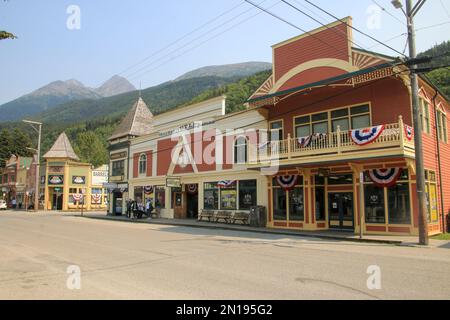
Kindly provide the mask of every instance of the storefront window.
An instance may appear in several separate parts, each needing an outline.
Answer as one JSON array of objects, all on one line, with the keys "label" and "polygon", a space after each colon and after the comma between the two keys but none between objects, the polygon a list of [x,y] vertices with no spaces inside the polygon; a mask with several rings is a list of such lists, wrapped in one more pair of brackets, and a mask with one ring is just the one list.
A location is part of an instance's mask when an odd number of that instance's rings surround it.
[{"label": "storefront window", "polygon": [[218,210],[218,189],[217,182],[213,182],[209,183],[205,183],[204,186],[204,209],[211,210]]},{"label": "storefront window", "polygon": [[289,220],[296,221],[303,221],[304,219],[304,197],[303,188],[301,187],[297,187],[293,190],[289,192]]},{"label": "storefront window", "polygon": [[235,182],[234,184],[224,187],[220,187],[220,209],[227,210],[236,210],[237,208],[237,186]]},{"label": "storefront window", "polygon": [[411,220],[410,209],[410,204],[409,183],[400,183],[395,186],[387,189],[388,197],[388,204],[389,224],[410,224]]},{"label": "storefront window", "polygon": [[239,209],[242,210],[249,210],[251,207],[256,206],[257,202],[257,184],[256,180],[245,180],[243,181],[239,181]]},{"label": "storefront window", "polygon": [[380,223],[385,224],[385,210],[384,193],[384,189],[376,186],[372,184],[367,184],[369,185],[365,185],[364,191],[365,195],[365,209],[366,223]]},{"label": "storefront window", "polygon": [[91,191],[92,194],[102,194],[102,189],[100,188],[92,188]]},{"label": "storefront window", "polygon": [[426,186],[426,193],[428,213],[428,222],[435,223],[439,221],[439,213],[437,195],[437,186],[436,173],[433,171],[425,170]]},{"label": "storefront window", "polygon": [[274,220],[287,220],[286,193],[284,190],[278,187],[274,187],[273,190],[273,212]]},{"label": "storefront window", "polygon": [[319,221],[324,221],[326,220],[325,215],[325,188],[322,186],[316,186],[315,189],[315,208],[316,220]]},{"label": "storefront window", "polygon": [[165,187],[158,186],[156,187],[155,188],[155,208],[165,208],[166,204],[165,203]]}]

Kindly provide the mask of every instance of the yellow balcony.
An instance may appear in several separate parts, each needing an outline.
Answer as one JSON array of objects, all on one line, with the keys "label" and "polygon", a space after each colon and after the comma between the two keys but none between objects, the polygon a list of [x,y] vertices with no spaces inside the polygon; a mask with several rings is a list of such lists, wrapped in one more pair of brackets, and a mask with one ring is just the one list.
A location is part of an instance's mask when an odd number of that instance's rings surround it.
[{"label": "yellow balcony", "polygon": [[285,140],[271,142],[258,146],[249,145],[249,161],[248,165],[251,167],[262,167],[278,165],[305,164],[309,164],[350,160],[360,160],[381,157],[403,157],[414,158],[414,141],[412,136],[408,139],[405,126],[400,116],[398,123],[390,124],[386,124],[384,130],[380,136],[371,143],[363,146],[358,145],[353,142],[349,131],[342,131],[338,128],[336,132],[328,133],[312,139],[310,143],[306,146],[302,146],[298,139],[289,137]]}]

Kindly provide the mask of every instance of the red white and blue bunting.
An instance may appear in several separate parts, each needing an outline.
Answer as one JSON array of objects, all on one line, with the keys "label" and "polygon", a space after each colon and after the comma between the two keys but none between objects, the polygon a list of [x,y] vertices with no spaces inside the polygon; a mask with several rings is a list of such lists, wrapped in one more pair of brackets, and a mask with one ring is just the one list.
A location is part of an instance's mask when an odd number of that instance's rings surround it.
[{"label": "red white and blue bunting", "polygon": [[234,185],[236,181],[234,180],[221,180],[223,181],[219,181],[217,185],[219,186],[217,187],[227,188],[225,187],[230,187]]},{"label": "red white and blue bunting", "polygon": [[405,131],[406,139],[407,137],[408,141],[412,141],[414,135],[414,131],[413,127],[406,125],[405,126]]},{"label": "red white and blue bunting", "polygon": [[92,204],[101,204],[101,199],[102,195],[100,194],[93,194],[92,196],[91,194]]},{"label": "red white and blue bunting", "polygon": [[83,197],[83,194],[73,194],[72,196],[74,200],[74,201],[79,202],[83,199],[84,195]]},{"label": "red white and blue bunting", "polygon": [[395,186],[402,173],[402,168],[390,168],[388,169],[379,169],[369,170],[369,176],[372,181],[376,186],[384,188],[385,187],[390,187]]},{"label": "red white and blue bunting", "polygon": [[381,126],[370,127],[372,128],[360,129],[352,130],[350,133],[351,138],[356,145],[362,146],[367,145],[374,142],[383,132],[385,130],[385,126],[383,125],[379,125]]},{"label": "red white and blue bunting", "polygon": [[198,191],[198,185],[196,184],[188,184],[186,187],[188,193],[192,194],[196,194]]},{"label": "red white and blue bunting", "polygon": [[288,191],[293,190],[298,180],[299,176],[297,175],[286,175],[284,176],[277,176],[276,179],[279,185],[283,190]]},{"label": "red white and blue bunting", "polygon": [[304,137],[301,137],[297,139],[299,146],[303,148],[309,147],[311,144],[311,143],[321,139],[325,139],[327,138],[327,134],[323,133],[317,133],[312,135]]},{"label": "red white and blue bunting", "polygon": [[147,196],[148,195],[152,194],[154,190],[153,186],[145,186],[144,188],[144,192]]}]

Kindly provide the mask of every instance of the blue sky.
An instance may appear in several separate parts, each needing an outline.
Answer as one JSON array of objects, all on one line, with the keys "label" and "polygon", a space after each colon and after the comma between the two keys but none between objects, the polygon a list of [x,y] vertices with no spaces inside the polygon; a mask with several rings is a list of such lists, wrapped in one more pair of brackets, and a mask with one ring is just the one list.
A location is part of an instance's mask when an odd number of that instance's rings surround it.
[{"label": "blue sky", "polygon": [[[138,88],[141,81],[144,88],[175,78],[183,73],[202,66],[250,61],[271,61],[271,45],[300,34],[300,31],[258,10],[242,0],[108,0],[11,0],[0,2],[0,30],[12,31],[19,39],[0,41],[0,103],[6,102],[55,80],[76,79],[91,87],[96,87],[116,73],[126,77]],[[405,47],[406,36],[398,36],[406,31],[402,12],[393,8],[389,0],[339,0],[313,0],[313,2],[340,17],[353,16],[354,26],[382,41],[398,37],[387,43],[402,52]],[[450,4],[448,0],[429,0],[417,17],[416,23],[419,52],[439,43],[450,39],[450,24],[436,25],[450,21]],[[318,24],[277,0],[252,0],[306,30],[317,28]],[[81,9],[80,30],[68,30],[66,23],[70,15],[66,12],[69,5],[76,5]],[[396,53],[356,33],[354,40],[364,48],[392,55]],[[315,17],[324,22],[331,22],[333,19],[314,9],[302,0],[288,0],[293,4],[303,9],[307,7],[315,12]],[[167,49],[159,51],[184,35],[202,26],[203,27]],[[375,2],[386,8],[378,15],[374,10]],[[141,64],[135,64],[158,52]],[[218,18],[206,25],[212,18]]]}]

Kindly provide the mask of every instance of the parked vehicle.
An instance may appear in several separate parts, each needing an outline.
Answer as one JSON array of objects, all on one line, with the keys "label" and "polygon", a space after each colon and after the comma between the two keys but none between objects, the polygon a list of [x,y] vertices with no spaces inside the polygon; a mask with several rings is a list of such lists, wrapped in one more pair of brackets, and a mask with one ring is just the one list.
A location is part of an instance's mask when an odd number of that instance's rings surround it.
[{"label": "parked vehicle", "polygon": [[0,200],[0,210],[7,210],[7,204],[5,200]]}]

